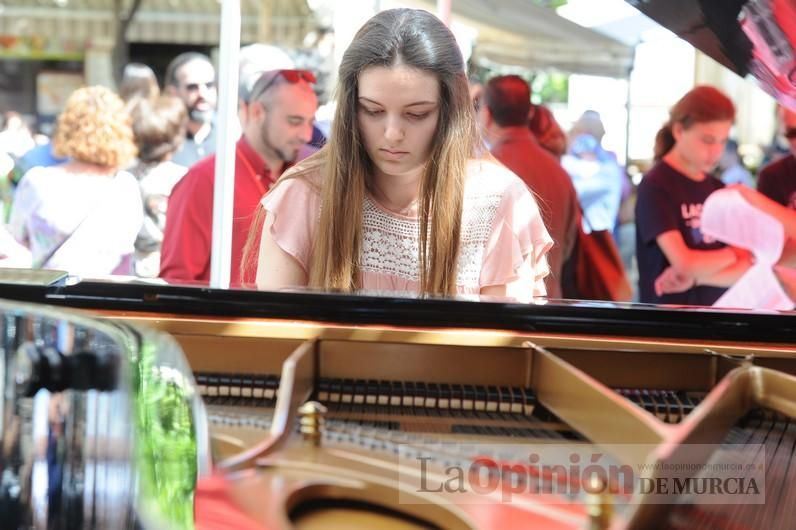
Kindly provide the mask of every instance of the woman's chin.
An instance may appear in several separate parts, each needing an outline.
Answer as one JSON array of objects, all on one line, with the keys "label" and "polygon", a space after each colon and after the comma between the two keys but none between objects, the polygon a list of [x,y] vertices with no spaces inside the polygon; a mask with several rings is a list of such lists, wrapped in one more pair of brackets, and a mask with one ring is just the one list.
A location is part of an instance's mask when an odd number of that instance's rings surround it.
[{"label": "woman's chin", "polygon": [[404,163],[393,163],[380,161],[375,164],[380,173],[386,176],[395,177],[408,177],[422,174],[423,166],[411,165]]}]

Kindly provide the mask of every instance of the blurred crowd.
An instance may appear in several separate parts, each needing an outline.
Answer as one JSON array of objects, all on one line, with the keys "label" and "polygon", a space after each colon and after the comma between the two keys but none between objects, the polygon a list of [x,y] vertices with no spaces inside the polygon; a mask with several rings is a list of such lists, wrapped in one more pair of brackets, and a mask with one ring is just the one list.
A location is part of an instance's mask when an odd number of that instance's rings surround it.
[{"label": "blurred crowd", "polygon": [[[213,165],[216,145],[217,74],[209,57],[194,51],[175,56],[166,69],[162,89],[153,70],[145,64],[127,64],[117,91],[100,86],[84,87],[71,94],[57,119],[53,136],[35,135],[19,114],[4,112],[0,142],[0,167],[4,230],[0,234],[3,266],[61,269],[83,276],[126,275],[200,283],[208,281],[212,215]],[[241,49],[235,199],[235,253],[238,260],[255,205],[285,168],[316,150],[326,140],[313,122],[317,106],[313,73],[296,70],[289,55],[277,47],[255,44]]]}]

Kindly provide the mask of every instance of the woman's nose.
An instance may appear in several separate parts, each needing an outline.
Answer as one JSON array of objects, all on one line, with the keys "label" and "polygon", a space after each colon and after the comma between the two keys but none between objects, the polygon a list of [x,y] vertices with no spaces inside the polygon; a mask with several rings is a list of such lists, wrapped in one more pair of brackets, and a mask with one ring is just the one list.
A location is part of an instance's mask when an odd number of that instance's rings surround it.
[{"label": "woman's nose", "polygon": [[385,139],[391,142],[396,142],[402,140],[404,136],[403,128],[399,122],[399,120],[393,119],[388,119],[386,124],[384,133]]}]

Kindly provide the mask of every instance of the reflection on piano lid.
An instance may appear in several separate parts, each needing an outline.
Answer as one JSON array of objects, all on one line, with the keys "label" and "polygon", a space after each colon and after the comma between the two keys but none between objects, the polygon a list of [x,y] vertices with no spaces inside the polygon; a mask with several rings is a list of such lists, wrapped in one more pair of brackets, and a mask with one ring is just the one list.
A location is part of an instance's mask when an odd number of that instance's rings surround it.
[{"label": "reflection on piano lid", "polygon": [[763,88],[787,106],[796,109],[796,4],[790,0],[625,0],[637,9],[725,66],[742,76],[752,74],[759,80]]},{"label": "reflection on piano lid", "polygon": [[366,296],[305,291],[279,292],[215,289],[137,283],[121,284],[87,280],[60,286],[0,284],[3,298],[120,314],[151,313],[232,318],[258,318],[323,322],[338,324],[369,324],[393,326],[420,326],[428,328],[495,329],[555,333],[586,333],[590,335],[745,341],[788,344],[796,334],[796,320],[791,312],[735,310],[720,310],[709,308],[568,300],[556,300],[541,304],[521,304],[495,300],[487,304],[453,299],[414,298],[391,296]]}]

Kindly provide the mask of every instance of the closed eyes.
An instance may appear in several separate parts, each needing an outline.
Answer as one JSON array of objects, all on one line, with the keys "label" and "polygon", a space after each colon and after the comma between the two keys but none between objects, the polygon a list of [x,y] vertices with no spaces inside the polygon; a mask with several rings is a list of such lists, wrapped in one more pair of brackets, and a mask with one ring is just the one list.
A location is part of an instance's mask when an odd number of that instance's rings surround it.
[{"label": "closed eyes", "polygon": [[[427,112],[416,113],[414,112],[408,112],[404,115],[408,118],[415,121],[420,121],[428,117],[432,113],[429,111]],[[383,115],[385,111],[382,109],[372,109],[364,106],[360,106],[362,110],[366,115],[375,117],[378,116]]]}]

